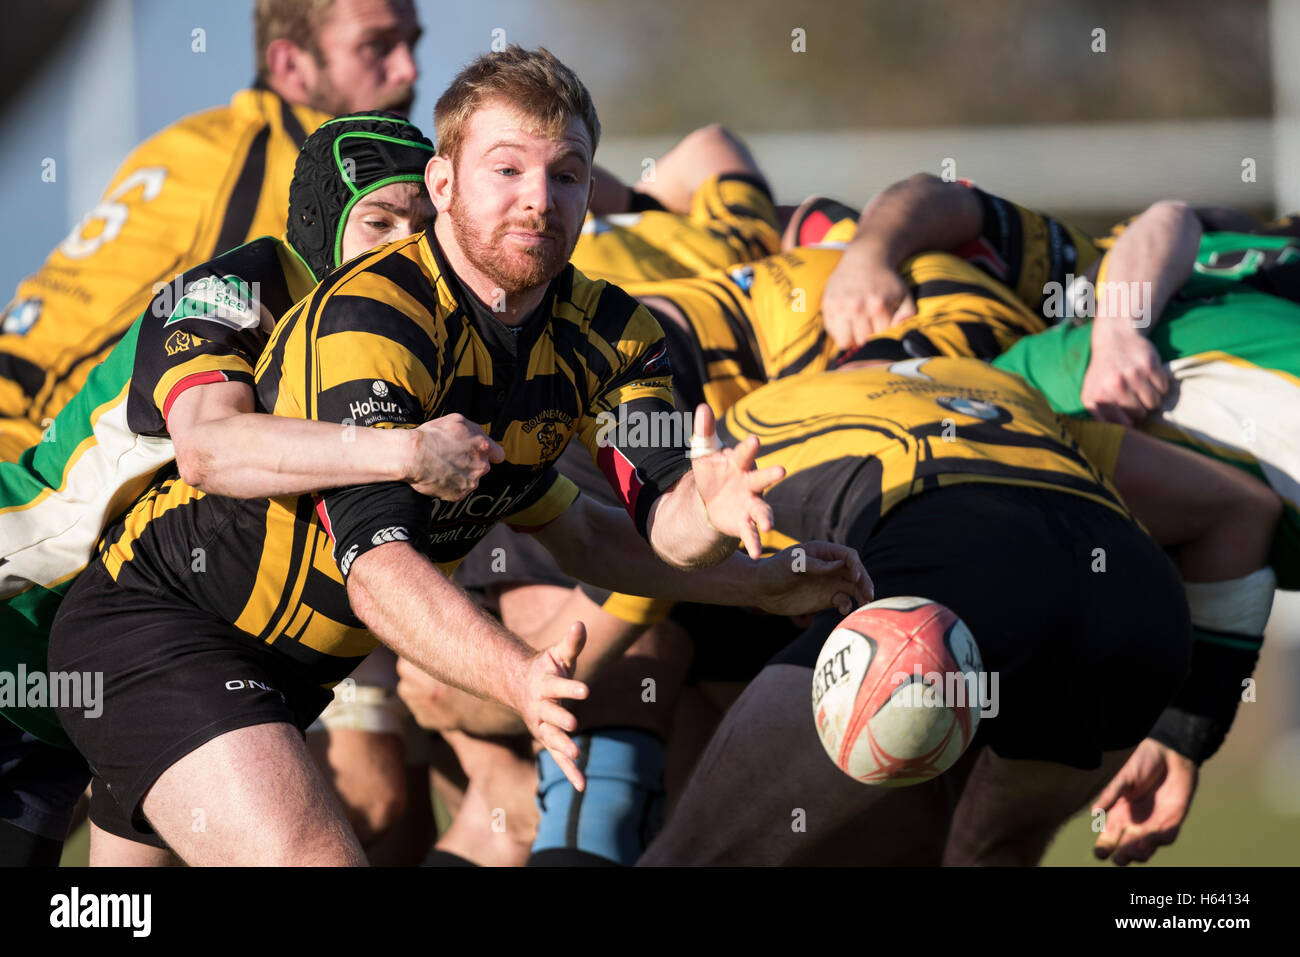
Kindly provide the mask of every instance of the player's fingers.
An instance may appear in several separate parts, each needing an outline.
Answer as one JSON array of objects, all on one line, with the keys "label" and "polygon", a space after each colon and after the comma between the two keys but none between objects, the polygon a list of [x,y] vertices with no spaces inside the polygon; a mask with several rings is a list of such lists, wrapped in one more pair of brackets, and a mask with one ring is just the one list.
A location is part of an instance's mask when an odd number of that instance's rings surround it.
[{"label": "player's fingers", "polygon": [[[1126,768],[1122,768],[1106,785],[1093,803],[1093,811],[1101,810],[1109,813],[1120,797],[1128,793],[1135,783]],[[1116,824],[1120,823],[1116,817]]]},{"label": "player's fingers", "polygon": [[1128,427],[1132,427],[1132,421],[1120,408],[1116,403],[1109,402],[1097,402],[1095,408],[1091,410],[1094,417],[1100,421],[1118,424]]},{"label": "player's fingers", "polygon": [[576,666],[576,661],[586,641],[585,625],[580,621],[576,621],[571,624],[564,637],[552,647],[551,654],[554,660],[564,669],[566,674],[571,674]]},{"label": "player's fingers", "polygon": [[552,701],[543,701],[537,709],[538,719],[563,731],[572,732],[577,730],[577,721],[575,716],[570,712]]},{"label": "player's fingers", "polygon": [[804,571],[814,575],[825,575],[841,567],[845,564],[843,559],[836,559],[832,560],[809,557]]},{"label": "player's fingers", "polygon": [[1148,377],[1144,375],[1137,378],[1133,385],[1132,394],[1140,405],[1139,417],[1144,418],[1146,414],[1158,408],[1162,398],[1153,381]]},{"label": "player's fingers", "polygon": [[578,680],[554,675],[546,675],[540,683],[539,687],[540,697],[546,699],[564,699],[581,700],[586,698],[590,691],[586,684]]},{"label": "player's fingers", "polygon": [[573,759],[563,752],[558,751],[554,748],[548,747],[547,749],[558,766],[575,789],[579,791],[585,790],[585,778]]},{"label": "player's fingers", "polygon": [[747,520],[746,527],[742,532],[740,539],[748,556],[755,561],[760,560],[762,552],[760,536],[752,521]]},{"label": "player's fingers", "polygon": [[742,472],[748,473],[753,472],[759,449],[759,441],[756,437],[751,435],[736,446],[732,451],[732,466]]},{"label": "player's fingers", "polygon": [[1151,833],[1144,829],[1130,829],[1115,856],[1115,863],[1123,865],[1132,862],[1147,862],[1155,852],[1156,846],[1153,842]]},{"label": "player's fingers", "polygon": [[504,461],[505,457],[505,453],[502,446],[489,438],[488,457],[491,463],[498,464]]},{"label": "player's fingers", "polygon": [[706,403],[701,403],[696,407],[694,421],[694,437],[707,440],[715,436],[716,432],[716,421],[711,409]]},{"label": "player's fingers", "polygon": [[533,736],[545,747],[554,753],[563,755],[572,759],[576,759],[580,753],[577,745],[565,731],[547,722],[537,722],[534,727]]},{"label": "player's fingers", "polygon": [[917,309],[913,296],[909,293],[904,295],[893,315],[892,320],[894,324],[904,321],[916,315]]},{"label": "player's fingers", "polygon": [[865,311],[855,317],[852,327],[853,332],[852,341],[847,344],[845,348],[854,348],[860,346],[868,340],[873,333],[874,323]]},{"label": "player's fingers", "polygon": [[782,480],[785,476],[785,469],[781,466],[772,466],[746,473],[746,479],[748,488],[755,493],[760,492]]}]

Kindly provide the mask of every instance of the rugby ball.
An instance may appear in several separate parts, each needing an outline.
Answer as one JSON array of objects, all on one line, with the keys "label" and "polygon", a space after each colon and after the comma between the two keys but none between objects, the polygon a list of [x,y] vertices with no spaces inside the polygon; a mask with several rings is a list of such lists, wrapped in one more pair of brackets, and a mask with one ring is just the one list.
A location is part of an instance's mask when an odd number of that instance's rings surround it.
[{"label": "rugby ball", "polygon": [[866,604],[845,618],[825,642],[813,673],[812,700],[817,733],[830,759],[850,777],[867,784],[895,787],[922,783],[948,770],[966,749],[978,728],[983,670],[979,650],[968,628],[955,613],[942,604],[918,597],[892,597]]}]

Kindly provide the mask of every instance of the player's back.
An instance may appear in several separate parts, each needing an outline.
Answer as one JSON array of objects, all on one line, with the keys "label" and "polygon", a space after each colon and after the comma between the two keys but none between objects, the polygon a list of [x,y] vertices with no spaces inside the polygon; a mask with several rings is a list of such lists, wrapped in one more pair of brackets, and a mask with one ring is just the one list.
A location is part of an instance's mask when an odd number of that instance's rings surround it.
[{"label": "player's back", "polygon": [[[19,450],[37,439],[41,426],[58,412],[123,334],[159,288],[184,270],[262,234],[281,235],[293,166],[304,138],[328,116],[304,107],[292,107],[268,90],[243,90],[227,105],[188,116],[145,141],[123,162],[100,202],[50,255],[39,271],[21,282],[0,326],[0,415],[26,418],[32,427],[15,436]],[[12,452],[4,441],[0,453]]]},{"label": "player's back", "polygon": [[940,357],[792,377],[766,385],[738,402],[719,425],[719,435],[731,446],[754,434],[761,442],[758,466],[784,465],[787,476],[764,495],[774,509],[776,530],[765,542],[778,548],[816,537],[855,545],[897,504],[923,492],[965,482],[979,482],[1044,487],[1071,493],[1123,511],[1113,487],[1082,453],[1063,419],[1051,411],[1044,398],[1022,381],[976,359]]}]

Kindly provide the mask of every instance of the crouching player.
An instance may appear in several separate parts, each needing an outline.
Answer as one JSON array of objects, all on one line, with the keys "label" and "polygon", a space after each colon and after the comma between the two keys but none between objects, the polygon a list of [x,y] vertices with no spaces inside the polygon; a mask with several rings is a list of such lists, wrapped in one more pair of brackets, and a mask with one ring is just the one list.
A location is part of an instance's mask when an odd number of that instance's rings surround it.
[{"label": "crouching player", "polygon": [[[1294,261],[1300,246],[1288,236],[1201,232],[1194,219],[1171,212],[1169,233],[1162,248],[1168,270],[1189,277],[1166,307],[1138,316],[1110,316],[1111,290],[1142,290],[1138,280],[1117,257],[1132,228],[1122,233],[1103,263],[1096,287],[1097,317],[1090,323],[1060,326],[1022,341],[994,363],[1038,387],[1057,411],[1069,415],[1099,414],[1138,423],[1143,431],[1179,444],[1264,479],[1286,504],[1268,559],[1232,580],[1185,574],[1195,638],[1192,675],[1132,759],[1098,801],[1107,811],[1107,825],[1097,844],[1097,855],[1123,863],[1148,860],[1158,847],[1174,842],[1190,806],[1200,765],[1217,751],[1232,723],[1245,681],[1254,671],[1275,588],[1300,589],[1300,460],[1289,410],[1297,407],[1300,271]],[[1095,401],[1101,387],[1106,401]]]},{"label": "crouching player", "polygon": [[[985,668],[999,675],[997,713],[981,720],[964,785],[951,771],[951,832],[942,860],[949,863],[1035,863],[1060,823],[1082,806],[1124,762],[1177,691],[1189,664],[1190,628],[1177,572],[1162,551],[1132,520],[1110,484],[1039,395],[1017,379],[973,360],[934,358],[797,377],[767,386],[737,403],[719,431],[727,443],[757,435],[789,476],[767,493],[774,512],[773,545],[812,533],[855,546],[871,570],[877,596],[920,595],[946,604],[965,620],[980,647]],[[724,719],[668,825],[644,857],[643,863],[796,863],[814,859],[882,802],[889,792],[850,781],[825,757],[810,716],[811,667],[838,618],[822,613],[808,631],[769,664]],[[1146,453],[1180,457],[1179,469],[1208,464],[1194,455],[1099,424],[1074,430],[1093,453],[1114,462],[1116,439],[1156,447]],[[1270,516],[1261,512],[1246,550],[1265,551],[1271,531]],[[791,808],[806,810],[807,833],[790,830]]]}]

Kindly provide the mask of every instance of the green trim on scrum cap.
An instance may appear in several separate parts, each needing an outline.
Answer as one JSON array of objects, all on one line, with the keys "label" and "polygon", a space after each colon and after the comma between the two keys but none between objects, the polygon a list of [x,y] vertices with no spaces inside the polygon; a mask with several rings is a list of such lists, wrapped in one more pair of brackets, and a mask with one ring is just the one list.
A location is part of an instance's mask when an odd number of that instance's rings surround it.
[{"label": "green trim on scrum cap", "polygon": [[401,182],[414,182],[424,184],[423,176],[412,174],[398,174],[379,181],[354,194],[342,211],[336,231],[336,240],[334,245],[333,262],[335,267],[341,264],[343,237],[350,213],[355,204],[367,195],[388,185]]},{"label": "green trim on scrum cap", "polygon": [[340,150],[344,140],[352,138],[358,138],[385,141],[399,145],[428,151],[431,156],[437,154],[435,149],[423,143],[365,131],[354,131],[341,134],[333,141],[332,150],[336,166],[343,181],[349,190],[356,196],[358,191],[353,182],[353,178],[348,176]]}]

